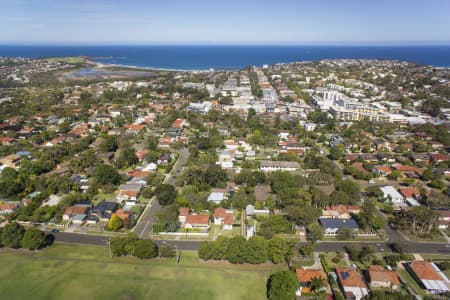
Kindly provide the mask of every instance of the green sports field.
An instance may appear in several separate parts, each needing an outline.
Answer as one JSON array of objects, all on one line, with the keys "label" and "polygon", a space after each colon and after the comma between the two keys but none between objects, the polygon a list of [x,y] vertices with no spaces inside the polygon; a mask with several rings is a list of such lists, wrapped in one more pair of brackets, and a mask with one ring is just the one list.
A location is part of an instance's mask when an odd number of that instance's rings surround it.
[{"label": "green sports field", "polygon": [[142,260],[131,257],[114,258],[109,262],[107,247],[77,245],[57,244],[45,250],[34,253],[0,249],[0,299],[75,299],[79,300],[98,299],[181,299],[185,300],[190,299],[265,299],[266,285],[266,280],[271,273],[277,270],[280,266],[251,266],[245,265],[239,266],[224,264],[204,263],[198,262],[196,252],[183,252],[179,265],[173,260]]}]

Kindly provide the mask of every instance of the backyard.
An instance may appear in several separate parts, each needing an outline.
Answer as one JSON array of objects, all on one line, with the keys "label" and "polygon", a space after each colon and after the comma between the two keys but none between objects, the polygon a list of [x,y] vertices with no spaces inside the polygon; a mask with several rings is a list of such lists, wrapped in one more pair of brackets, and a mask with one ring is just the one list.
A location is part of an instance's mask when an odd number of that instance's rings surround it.
[{"label": "backyard", "polygon": [[3,267],[0,271],[0,289],[3,295],[10,299],[108,299],[214,299],[265,299],[266,281],[270,274],[282,267],[270,265],[259,266],[243,265],[238,266],[220,263],[203,263],[198,261],[196,252],[183,252],[179,264],[173,259],[142,260],[132,257],[124,257],[114,258],[109,262],[107,247],[97,246],[56,244],[45,250],[33,253],[20,251],[0,250],[0,263]]}]

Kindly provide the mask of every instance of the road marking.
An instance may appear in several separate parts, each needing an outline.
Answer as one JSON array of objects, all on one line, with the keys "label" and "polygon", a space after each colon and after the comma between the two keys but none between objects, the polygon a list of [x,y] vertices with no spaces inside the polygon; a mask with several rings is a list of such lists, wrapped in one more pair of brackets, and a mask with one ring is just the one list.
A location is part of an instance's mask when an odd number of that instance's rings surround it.
[{"label": "road marking", "polygon": [[139,237],[140,238],[142,238],[142,234],[143,235],[150,224],[150,221],[147,221],[147,222]]}]

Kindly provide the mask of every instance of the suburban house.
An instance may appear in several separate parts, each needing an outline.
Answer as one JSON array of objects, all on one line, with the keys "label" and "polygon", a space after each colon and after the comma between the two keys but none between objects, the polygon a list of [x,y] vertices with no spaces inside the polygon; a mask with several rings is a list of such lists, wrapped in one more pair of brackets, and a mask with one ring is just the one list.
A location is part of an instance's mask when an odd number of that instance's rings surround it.
[{"label": "suburban house", "polygon": [[84,223],[87,218],[87,214],[76,214],[72,215],[72,222],[73,224],[80,225]]},{"label": "suburban house", "polygon": [[185,223],[186,222],[186,218],[189,214],[189,208],[187,207],[180,207],[178,210],[178,221],[183,227]]},{"label": "suburban house", "polygon": [[418,283],[426,290],[431,293],[441,293],[450,291],[450,281],[446,276],[434,263],[425,261],[416,261],[418,260],[410,262],[412,263],[407,264],[407,269]]},{"label": "suburban house", "polygon": [[404,200],[404,197],[392,186],[382,186],[384,187],[380,187],[380,189],[383,194],[383,198],[393,204],[395,210],[401,210],[401,208],[407,206]]},{"label": "suburban house", "polygon": [[210,225],[209,219],[209,215],[190,215],[186,216],[186,219],[184,227],[186,229],[195,229],[193,228],[202,229],[208,229]]},{"label": "suburban house", "polygon": [[352,231],[356,233],[359,229],[358,225],[354,219],[348,219],[328,218],[324,218],[320,217],[319,221],[323,228],[325,232],[325,235],[336,235],[342,229],[349,229]]},{"label": "suburban house", "polygon": [[12,213],[21,206],[19,201],[9,201],[7,202],[0,202],[0,215],[4,215]]},{"label": "suburban house", "polygon": [[216,208],[214,212],[214,224],[219,225],[223,225],[223,230],[232,230],[233,227],[234,215],[233,211],[227,210],[223,208]]},{"label": "suburban house", "polygon": [[298,162],[283,161],[261,161],[260,164],[259,168],[261,171],[268,172],[279,171],[277,170],[284,171],[294,171],[299,170],[300,166]]},{"label": "suburban house", "polygon": [[172,158],[171,159],[171,155],[166,153],[161,153],[163,154],[160,154],[157,160],[157,164],[160,165],[166,165],[170,163]]},{"label": "suburban house", "polygon": [[400,187],[399,190],[400,194],[405,198],[407,203],[411,206],[420,206],[420,203],[416,200],[420,199],[421,195],[419,191],[416,187]]},{"label": "suburban house", "polygon": [[269,216],[270,214],[270,213],[269,209],[265,208],[266,209],[255,209],[255,207],[253,205],[249,204],[246,207],[246,215],[249,216],[259,216],[257,215]]},{"label": "suburban house", "polygon": [[450,222],[450,210],[440,210],[436,212],[439,214],[439,225],[438,225],[440,229],[447,229]]},{"label": "suburban house", "polygon": [[256,201],[260,201],[264,203],[268,200],[269,196],[272,196],[273,198],[273,195],[271,195],[271,189],[270,185],[256,185],[254,189],[255,199]]},{"label": "suburban house", "polygon": [[398,290],[400,286],[400,282],[398,276],[397,271],[385,269],[381,266],[377,265],[372,265],[367,271],[369,282],[371,288],[388,288],[392,290]]},{"label": "suburban house", "polygon": [[222,201],[226,199],[226,190],[224,189],[214,188],[216,189],[212,189],[210,195],[209,195],[207,200],[210,201],[211,201],[217,204],[221,203]]},{"label": "suburban house", "polygon": [[296,292],[296,296],[301,296],[302,293],[310,293],[311,291],[311,281],[315,278],[319,278],[324,280],[325,282],[327,279],[327,277],[325,273],[322,269],[307,269],[299,268],[301,269],[296,269],[296,273],[299,284],[299,286]]},{"label": "suburban house", "polygon": [[368,295],[368,290],[361,276],[358,271],[351,267],[341,267],[337,266],[336,271],[337,275],[339,284],[343,292],[346,299],[349,300],[359,300]]},{"label": "suburban house", "polygon": [[322,211],[322,218],[326,218],[351,219],[353,213],[354,214],[359,214],[361,210],[359,206],[355,205],[335,205],[333,206],[329,206],[325,207]]},{"label": "suburban house", "polygon": [[47,199],[42,202],[41,207],[47,206],[51,207],[53,206],[57,206],[61,200],[62,198],[63,197],[53,194],[47,198]]},{"label": "suburban house", "polygon": [[391,168],[389,166],[385,166],[379,165],[381,166],[374,166],[372,169],[372,173],[377,174],[384,177],[388,175],[392,172]]},{"label": "suburban house", "polygon": [[133,216],[133,212],[128,210],[123,210],[125,209],[120,208],[112,215],[114,215],[118,216],[123,222],[124,226],[127,227],[130,225],[132,216]]},{"label": "suburban house", "polygon": [[123,184],[119,186],[119,192],[117,196],[117,200],[119,204],[120,203],[125,200],[125,205],[135,205],[139,196],[139,193],[142,187],[142,185],[138,184]]},{"label": "suburban house", "polygon": [[100,221],[108,221],[113,213],[116,211],[118,204],[115,202],[109,202],[103,201],[98,204],[92,209],[91,215],[94,215],[98,217]]},{"label": "suburban house", "polygon": [[16,167],[19,163],[21,158],[19,155],[15,154],[11,154],[0,158],[0,164],[15,169]]},{"label": "suburban house", "polygon": [[89,208],[84,206],[79,206],[75,205],[67,208],[64,213],[62,218],[64,221],[68,221],[74,216],[78,214],[87,214]]}]

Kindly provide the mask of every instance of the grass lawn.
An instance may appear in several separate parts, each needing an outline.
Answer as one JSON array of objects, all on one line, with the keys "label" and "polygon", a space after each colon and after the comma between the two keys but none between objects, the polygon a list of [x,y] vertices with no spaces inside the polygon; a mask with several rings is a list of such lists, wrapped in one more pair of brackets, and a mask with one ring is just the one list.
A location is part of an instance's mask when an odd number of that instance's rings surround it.
[{"label": "grass lawn", "polygon": [[265,299],[266,281],[270,274],[283,267],[270,265],[259,266],[204,263],[197,261],[197,252],[183,252],[179,265],[175,260],[142,260],[132,257],[119,257],[109,261],[106,247],[78,245],[56,244],[43,251],[35,253],[4,250],[0,251],[0,290],[9,300],[22,299],[181,299]]},{"label": "grass lawn", "polygon": [[339,266],[343,267],[348,266],[348,264],[345,259],[340,259],[337,263],[333,262],[333,257],[334,259],[337,255],[336,252],[329,252],[325,253],[320,253],[323,254],[325,256],[325,260],[330,270],[335,271],[336,267]]},{"label": "grass lawn", "polygon": [[417,294],[423,296],[427,294],[425,292],[407,271],[403,269],[404,270],[398,270],[399,274],[411,287]]},{"label": "grass lawn", "polygon": [[95,194],[93,201],[94,205],[98,204],[99,203],[104,200],[105,201],[117,202],[117,194],[116,192],[112,193],[105,193],[101,191],[96,195]]}]

